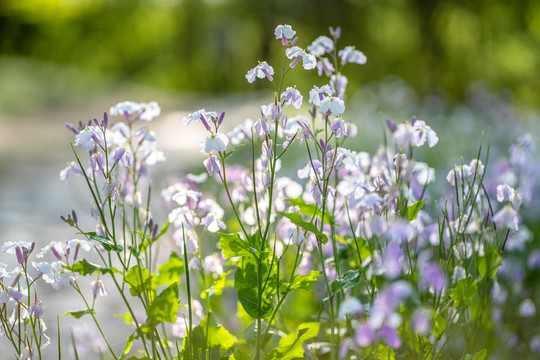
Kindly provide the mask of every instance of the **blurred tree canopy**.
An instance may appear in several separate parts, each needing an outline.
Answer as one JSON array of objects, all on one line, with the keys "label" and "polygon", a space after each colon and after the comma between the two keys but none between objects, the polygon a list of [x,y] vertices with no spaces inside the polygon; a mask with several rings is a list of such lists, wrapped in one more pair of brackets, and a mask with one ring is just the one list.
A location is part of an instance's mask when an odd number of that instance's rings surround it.
[{"label": "blurred tree canopy", "polygon": [[272,37],[276,24],[291,24],[300,36],[299,45],[305,47],[320,34],[328,35],[328,26],[342,26],[341,46],[354,45],[366,54],[369,62],[364,66],[346,70],[353,87],[394,73],[409,82],[422,95],[434,88],[443,88],[453,99],[459,99],[468,85],[478,79],[486,79],[497,88],[505,87],[514,90],[521,101],[536,106],[540,103],[540,2],[536,0],[445,0],[298,0],[264,0],[1,0],[0,5],[0,58],[23,58],[66,66],[73,66],[102,74],[117,81],[128,80],[161,87],[211,92],[243,91],[249,87],[244,77],[249,68],[255,66],[258,60],[268,60],[279,70],[281,62],[280,42]]}]

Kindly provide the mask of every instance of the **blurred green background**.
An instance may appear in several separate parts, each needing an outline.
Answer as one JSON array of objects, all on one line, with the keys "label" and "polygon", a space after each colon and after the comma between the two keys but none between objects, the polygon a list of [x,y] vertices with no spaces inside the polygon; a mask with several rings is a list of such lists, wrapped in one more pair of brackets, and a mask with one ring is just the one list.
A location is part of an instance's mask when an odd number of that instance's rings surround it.
[{"label": "blurred green background", "polygon": [[[540,103],[540,2],[536,0],[446,0],[298,0],[255,1],[251,0],[1,0],[0,6],[0,106],[5,110],[19,110],[45,105],[51,106],[120,84],[135,83],[166,89],[216,93],[240,92],[252,89],[243,76],[259,60],[281,61],[273,57],[283,55],[273,49],[282,46],[272,36],[275,25],[290,23],[301,37],[299,44],[305,47],[317,36],[328,33],[328,26],[341,26],[343,30],[341,46],[354,44],[368,56],[367,66],[345,69],[353,90],[362,84],[394,74],[402,78],[422,96],[437,88],[443,89],[452,100],[462,100],[469,83],[479,79],[487,80],[496,89],[507,88],[512,90],[520,103],[535,107]],[[300,86],[312,83],[312,79],[303,75],[297,79]]]}]

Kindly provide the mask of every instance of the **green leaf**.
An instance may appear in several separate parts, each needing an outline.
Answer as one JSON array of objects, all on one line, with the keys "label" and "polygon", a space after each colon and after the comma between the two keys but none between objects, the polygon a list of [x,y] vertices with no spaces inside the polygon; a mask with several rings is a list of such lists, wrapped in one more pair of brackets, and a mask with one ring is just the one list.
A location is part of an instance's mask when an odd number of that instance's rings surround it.
[{"label": "green leaf", "polygon": [[115,244],[112,240],[106,237],[98,235],[94,232],[89,232],[91,233],[86,233],[91,239],[97,241],[102,245],[105,250],[109,252],[112,251],[119,253],[123,251],[123,247],[119,244]]},{"label": "green leaf", "polygon": [[84,310],[70,311],[66,312],[63,316],[65,316],[69,314],[74,318],[77,319],[79,319],[85,315],[90,314],[95,314],[95,310],[93,309],[86,309],[88,310]]},{"label": "green leaf", "polygon": [[433,322],[432,334],[438,339],[444,332],[447,326],[446,319],[439,314],[435,311],[432,312]]},{"label": "green leaf", "polygon": [[366,269],[360,268],[355,270],[351,270],[347,271],[341,279],[337,279],[332,282],[331,287],[332,292],[335,293],[341,289],[351,288],[359,284],[360,280],[360,273]]},{"label": "green leaf", "polygon": [[415,220],[417,217],[418,212],[422,209],[425,200],[429,199],[430,198],[426,198],[421,200],[420,200],[411,205],[407,207],[407,219],[410,221]]},{"label": "green leaf", "polygon": [[149,286],[151,282],[151,276],[148,270],[138,265],[136,265],[129,269],[124,277],[123,281],[129,285],[130,294],[133,296],[141,295],[145,292],[151,290]]},{"label": "green leaf", "polygon": [[224,158],[227,158],[233,154],[236,150],[242,146],[244,146],[244,144],[240,144],[236,146],[225,154]]},{"label": "green leaf", "polygon": [[[257,268],[258,266],[255,259],[251,257],[243,257],[239,263],[235,275],[234,287],[236,287],[238,299],[245,311],[253,318],[266,318],[272,314],[274,307],[271,298],[271,291],[267,290],[262,297],[261,311],[258,310],[257,281]],[[266,279],[270,270],[268,265],[262,262],[261,266],[262,280]]]},{"label": "green leaf", "polygon": [[232,234],[218,233],[220,236],[219,245],[222,250],[223,255],[226,260],[232,257],[245,256],[252,256],[249,245],[246,241],[242,240],[238,234]]},{"label": "green leaf", "polygon": [[113,268],[103,268],[98,265],[89,262],[85,259],[83,259],[70,266],[64,265],[63,267],[68,270],[81,274],[83,276],[90,275],[98,272],[102,274],[111,273],[120,273],[119,269]]},{"label": "green leaf", "polygon": [[284,293],[298,289],[311,290],[312,285],[316,282],[318,277],[322,274],[322,271],[316,271],[312,270],[309,274],[305,275],[296,275],[293,280],[292,284],[284,283],[281,286],[281,292]]},{"label": "green leaf", "polygon": [[487,349],[483,349],[473,354],[466,354],[463,356],[463,360],[484,360],[487,354]]},{"label": "green leaf", "polygon": [[[297,206],[299,209],[301,214],[308,215],[306,216],[312,217],[316,215],[320,218],[321,211],[316,204],[310,204],[306,203],[302,198],[290,198],[286,200],[293,206]],[[328,224],[335,224],[335,220],[333,216],[326,212],[325,211],[324,222]]]},{"label": "green leaf", "polygon": [[156,286],[163,285],[168,285],[180,282],[180,277],[184,272],[185,268],[184,267],[185,265],[183,260],[174,252],[172,252],[167,262],[158,267],[159,273],[156,279]]},{"label": "green leaf", "polygon": [[287,218],[294,224],[302,228],[307,231],[309,231],[313,233],[325,244],[329,241],[326,235],[318,230],[314,224],[307,222],[303,220],[301,214],[297,213],[293,213],[277,212],[281,215]]},{"label": "green leaf", "polygon": [[[257,335],[257,320],[256,320],[246,327],[246,328],[243,332],[243,337],[249,345],[250,344],[256,346],[258,333]],[[268,327],[268,323],[262,319],[261,324],[261,333],[264,334]],[[270,339],[273,334],[274,333],[270,330],[265,338],[266,339],[262,339],[262,344],[266,343],[266,341]]]},{"label": "green leaf", "polygon": [[229,356],[228,360],[251,360],[250,356],[247,354],[239,350],[236,350],[233,354]]},{"label": "green leaf", "polygon": [[130,313],[125,313],[127,314],[115,314],[114,317],[120,318],[124,319],[124,320],[127,325],[134,324],[132,317]]},{"label": "green leaf", "polygon": [[215,279],[213,284],[207,289],[202,291],[201,294],[201,298],[205,300],[208,296],[212,297],[214,295],[221,295],[222,291],[224,288],[227,282],[227,275],[231,273],[233,271],[232,270],[225,273],[223,273],[216,279]]},{"label": "green leaf", "polygon": [[486,244],[484,248],[485,252],[485,256],[478,259],[478,271],[482,278],[488,277],[488,279],[493,279],[497,273],[498,267],[502,264],[502,259],[501,257],[495,248],[488,244]]},{"label": "green leaf", "polygon": [[265,360],[286,360],[300,358],[304,358],[303,342],[317,336],[319,331],[320,325],[319,323],[302,323],[297,327],[296,331],[286,336],[279,341],[279,346],[265,356]]},{"label": "green leaf", "polygon": [[[205,353],[208,348],[210,356],[205,360],[215,360],[226,359],[233,354],[235,344],[237,340],[235,336],[234,336],[221,325],[217,325],[214,321],[208,322],[208,316],[201,321],[197,327],[193,328],[192,332],[193,354],[194,354],[193,359],[199,359],[198,354],[200,352]],[[184,337],[181,352],[181,359],[186,359],[191,358],[188,353],[189,345],[189,335]]]},{"label": "green leaf", "polygon": [[466,308],[470,304],[477,294],[478,288],[477,284],[472,277],[467,277],[469,278],[462,279],[457,282],[455,288],[451,292],[451,297],[454,302],[454,307],[459,307]]},{"label": "green leaf", "polygon": [[148,307],[147,311],[148,317],[146,324],[149,325],[153,328],[158,324],[163,322],[174,323],[179,309],[180,309],[178,291],[178,284],[175,283],[163,290],[160,294],[155,297]]}]

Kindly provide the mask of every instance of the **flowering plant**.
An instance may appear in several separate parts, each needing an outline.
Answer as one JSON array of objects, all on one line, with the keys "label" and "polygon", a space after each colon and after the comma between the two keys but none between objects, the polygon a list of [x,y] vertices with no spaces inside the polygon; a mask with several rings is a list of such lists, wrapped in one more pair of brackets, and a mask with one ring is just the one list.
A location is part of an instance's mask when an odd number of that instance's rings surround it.
[{"label": "flowering plant", "polygon": [[[41,350],[48,342],[42,317],[43,306],[35,288],[39,277],[57,290],[71,286],[84,302],[84,309],[68,312],[73,318],[91,318],[105,344],[101,357],[119,359],[271,359],[446,358],[458,354],[465,359],[484,359],[492,349],[476,333],[493,331],[495,324],[489,313],[498,311],[503,291],[499,276],[505,247],[520,242],[527,230],[520,222],[519,211],[533,200],[534,185],[527,180],[527,159],[535,149],[530,137],[525,136],[513,147],[505,171],[490,177],[487,168],[489,149],[482,140],[476,159],[451,166],[447,176],[447,190],[437,195],[428,186],[435,180],[435,171],[412,155],[438,144],[437,133],[424,121],[414,118],[399,125],[389,120],[385,132],[388,140],[374,155],[345,148],[359,130],[345,115],[347,78],[341,72],[346,64],[366,64],[366,56],[351,45],[339,50],[340,27],[302,48],[291,25],[279,25],[274,32],[285,51],[280,75],[265,60],[246,73],[247,82],[266,79],[276,88],[273,100],[260,108],[258,121],[247,120],[228,132],[222,130],[226,114],[201,109],[184,117],[185,126],[203,126],[208,135],[200,143],[205,174],[189,174],[160,192],[169,215],[160,227],[151,210],[150,167],[165,158],[157,148],[155,132],[140,124],[161,114],[157,103],[120,102],[99,120],[67,126],[75,135],[72,149],[75,159],[59,174],[62,181],[77,175],[88,185],[95,228],[88,230],[73,211],[61,220],[75,229],[80,238],[65,242],[51,242],[36,257],[54,257],[54,262],[28,262],[35,244],[6,242],[1,251],[16,255],[18,266],[11,272],[0,266],[0,296],[2,328],[19,359],[42,358]],[[111,343],[96,316],[95,301],[109,293],[106,283],[113,287],[127,312],[120,315],[131,330],[123,348]],[[328,83],[312,87],[305,103],[301,90],[286,84],[286,75],[301,62],[304,70],[316,70]],[[287,116],[289,108],[306,109],[305,115]],[[531,299],[522,307],[525,314],[535,313]],[[81,284],[81,277],[93,278],[87,290]],[[288,162],[299,164],[295,172]],[[83,258],[81,251],[92,253]]]}]

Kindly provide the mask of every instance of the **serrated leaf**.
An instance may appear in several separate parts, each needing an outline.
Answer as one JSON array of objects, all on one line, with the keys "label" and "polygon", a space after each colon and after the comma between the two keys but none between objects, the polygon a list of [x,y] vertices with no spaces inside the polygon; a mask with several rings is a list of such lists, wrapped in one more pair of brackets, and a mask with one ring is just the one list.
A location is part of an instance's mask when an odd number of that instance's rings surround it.
[{"label": "serrated leaf", "polygon": [[296,331],[286,336],[279,341],[279,346],[265,356],[265,360],[289,360],[304,357],[303,345],[304,341],[308,340],[317,336],[320,328],[320,323],[314,323],[305,323],[301,324],[297,327]]},{"label": "serrated leaf", "polygon": [[63,316],[67,316],[68,314],[75,318],[75,319],[79,319],[88,314],[94,314],[96,310],[92,309],[85,309],[87,310],[82,310],[70,311],[66,312]]},{"label": "serrated leaf", "polygon": [[83,259],[70,266],[64,265],[63,267],[68,270],[78,273],[83,276],[90,275],[98,272],[102,274],[111,273],[120,273],[119,269],[113,268],[104,268],[97,265],[89,262],[85,259]]},{"label": "serrated leaf", "polygon": [[238,234],[232,234],[218,233],[220,236],[219,245],[222,251],[224,258],[228,259],[232,257],[245,256],[252,256],[252,251],[250,251],[250,247],[248,242],[241,239]]},{"label": "serrated leaf", "polygon": [[467,277],[469,278],[462,279],[457,282],[455,288],[451,292],[451,297],[454,302],[454,307],[459,307],[466,308],[473,300],[477,294],[478,288],[477,284],[472,277]]},{"label": "serrated leaf", "polygon": [[284,293],[290,291],[297,290],[295,289],[311,290],[312,285],[316,282],[318,277],[322,274],[322,271],[316,271],[312,270],[309,274],[305,275],[297,275],[293,278],[293,282],[291,284],[283,283],[281,287],[281,292]]},{"label": "serrated leaf", "polygon": [[161,265],[160,265],[158,269],[159,273],[156,278],[156,286],[163,285],[168,285],[180,282],[180,277],[184,272],[185,268],[184,267],[185,265],[183,260],[174,252],[172,252],[167,262]]},{"label": "serrated leaf", "polygon": [[302,228],[307,231],[311,232],[317,236],[324,245],[328,242],[328,238],[324,233],[320,232],[314,224],[307,222],[303,220],[301,214],[297,213],[293,213],[277,212],[281,215],[287,218],[294,224]]},{"label": "serrated leaf", "polygon": [[493,279],[497,273],[498,267],[502,264],[502,259],[501,257],[495,248],[488,244],[486,244],[484,248],[485,254],[484,256],[478,259],[478,271],[482,278],[484,278],[487,276],[488,279]]},{"label": "serrated leaf", "polygon": [[119,244],[115,244],[112,240],[106,237],[99,235],[98,235],[94,232],[89,232],[91,233],[86,233],[90,238],[91,239],[97,241],[102,245],[105,250],[109,252],[112,251],[119,253],[123,251],[123,247]]},{"label": "serrated leaf", "polygon": [[148,270],[138,265],[136,265],[127,271],[123,281],[129,285],[130,295],[134,296],[142,295],[145,291],[146,292],[150,290],[151,276]]},{"label": "serrated leaf", "polygon": [[[287,201],[293,206],[297,206],[299,209],[299,213],[312,217],[316,215],[320,218],[321,211],[317,205],[313,204],[309,204],[305,202],[302,198],[288,198]],[[327,224],[335,224],[335,220],[333,216],[326,212],[324,218],[324,222]]]},{"label": "serrated leaf", "polygon": [[148,307],[147,311],[148,317],[146,324],[151,326],[152,328],[159,324],[164,322],[173,323],[176,321],[176,316],[180,308],[178,292],[178,284],[175,283],[163,290],[160,294],[155,297]]},{"label": "serrated leaf", "polygon": [[420,200],[411,205],[407,207],[407,218],[410,222],[411,221],[416,219],[419,212],[422,208],[425,200],[429,199],[430,198],[426,198],[421,200]]}]

